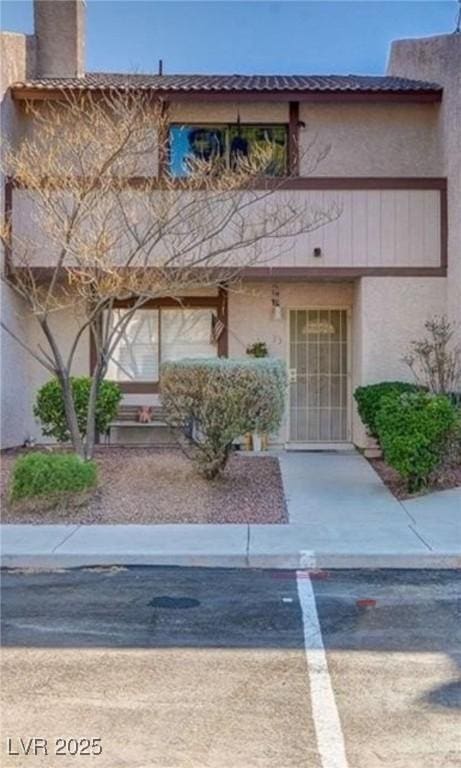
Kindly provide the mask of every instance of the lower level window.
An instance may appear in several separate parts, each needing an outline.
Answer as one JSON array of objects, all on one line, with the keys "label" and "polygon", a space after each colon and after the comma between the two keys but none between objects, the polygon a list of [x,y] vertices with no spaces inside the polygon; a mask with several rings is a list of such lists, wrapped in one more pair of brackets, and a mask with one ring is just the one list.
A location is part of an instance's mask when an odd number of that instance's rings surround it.
[{"label": "lower level window", "polygon": [[184,309],[162,308],[160,309],[139,309],[124,323],[124,318],[131,310],[119,309],[113,311],[111,317],[112,328],[123,326],[123,330],[113,350],[106,375],[107,378],[119,382],[158,382],[160,363],[169,360],[176,360],[188,357],[212,357],[217,355],[217,348],[213,338],[214,314],[211,309]]}]

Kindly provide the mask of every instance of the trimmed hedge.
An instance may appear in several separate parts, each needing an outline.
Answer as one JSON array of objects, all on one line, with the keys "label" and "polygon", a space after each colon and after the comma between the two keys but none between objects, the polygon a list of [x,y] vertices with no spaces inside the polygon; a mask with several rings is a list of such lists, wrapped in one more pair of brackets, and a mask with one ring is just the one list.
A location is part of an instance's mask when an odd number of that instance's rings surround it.
[{"label": "trimmed hedge", "polygon": [[461,391],[458,391],[454,392],[450,392],[446,393],[446,395],[455,407],[460,408],[461,408]]},{"label": "trimmed hedge", "polygon": [[46,452],[34,452],[18,458],[13,469],[10,491],[10,497],[14,502],[26,498],[71,492],[79,492],[94,487],[97,481],[97,468],[95,463],[91,461],[84,461],[74,453],[65,454]]},{"label": "trimmed hedge", "polygon": [[378,436],[386,461],[406,479],[409,492],[415,492],[428,484],[431,475],[442,463],[449,447],[460,427],[460,412],[446,395],[434,395],[421,391],[401,394],[391,393],[381,399],[376,421]]},{"label": "trimmed hedge", "polygon": [[354,397],[357,403],[358,411],[362,421],[366,427],[368,432],[371,437],[378,438],[378,433],[376,421],[377,415],[380,408],[382,398],[391,395],[397,396],[404,393],[416,393],[422,391],[421,387],[412,383],[397,381],[385,381],[376,384],[358,387],[354,392]]},{"label": "trimmed hedge", "polygon": [[[67,442],[70,438],[64,407],[64,402],[61,385],[56,377],[42,386],[38,392],[34,409],[34,414],[41,422],[43,434],[54,438],[60,442]],[[109,424],[116,416],[122,395],[119,385],[114,382],[103,380],[99,386],[96,408],[96,431],[102,435],[106,432]],[[86,423],[91,383],[91,377],[71,377],[71,383],[79,430],[83,438],[86,434]]]},{"label": "trimmed hedge", "polygon": [[170,425],[180,429],[197,449],[194,457],[202,474],[209,479],[216,477],[225,467],[235,439],[246,432],[271,432],[277,430],[283,417],[287,377],[285,363],[271,358],[259,359],[212,359],[188,359],[175,362],[163,363],[161,371],[161,397],[166,419]]}]

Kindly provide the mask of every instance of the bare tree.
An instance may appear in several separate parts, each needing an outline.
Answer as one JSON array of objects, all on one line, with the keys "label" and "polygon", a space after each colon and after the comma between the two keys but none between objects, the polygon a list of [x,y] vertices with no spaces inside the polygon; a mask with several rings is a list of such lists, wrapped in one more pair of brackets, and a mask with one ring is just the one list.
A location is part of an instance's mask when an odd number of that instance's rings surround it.
[{"label": "bare tree", "polygon": [[[28,338],[18,338],[8,326],[2,327],[57,379],[62,387],[66,416],[74,450],[83,458],[92,457],[95,440],[95,410],[98,388],[112,355],[134,313],[153,298],[181,296],[190,289],[231,285],[246,267],[268,263],[292,247],[296,237],[325,225],[340,214],[338,207],[314,208],[283,191],[283,182],[266,174],[274,155],[271,145],[256,147],[249,157],[238,155],[225,163],[219,154],[189,160],[186,174],[178,178],[168,169],[168,118],[163,104],[147,95],[113,91],[108,93],[69,95],[38,108],[28,103],[30,129],[17,146],[5,150],[3,168],[14,188],[15,214],[4,222],[0,235],[9,256],[3,278],[22,299],[41,330],[42,341],[33,346]],[[85,435],[79,430],[70,382],[78,346],[88,332],[93,338],[96,352]],[[57,310],[69,310],[77,317],[77,327],[68,349],[64,349],[52,324]],[[326,150],[309,147],[309,165],[314,168]],[[131,304],[123,313],[114,313],[117,303],[130,298]]]},{"label": "bare tree", "polygon": [[417,382],[423,386],[427,387],[429,391],[438,394],[454,392],[461,386],[461,345],[454,342],[456,328],[454,324],[450,322],[446,316],[435,316],[425,322],[425,328],[428,335],[423,339],[412,341],[409,350],[403,359],[410,368]]}]

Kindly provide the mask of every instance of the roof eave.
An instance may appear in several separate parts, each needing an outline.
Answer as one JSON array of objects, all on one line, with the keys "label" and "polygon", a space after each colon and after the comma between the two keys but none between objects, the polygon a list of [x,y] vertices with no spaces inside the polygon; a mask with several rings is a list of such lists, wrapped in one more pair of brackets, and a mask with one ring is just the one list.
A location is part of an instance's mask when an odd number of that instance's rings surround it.
[{"label": "roof eave", "polygon": [[157,89],[146,87],[137,87],[121,88],[116,86],[106,87],[65,87],[53,88],[45,86],[14,86],[10,88],[12,98],[17,101],[42,100],[56,100],[64,98],[69,93],[95,94],[116,91],[149,94],[152,98],[167,101],[195,102],[200,101],[240,102],[244,101],[275,102],[406,102],[428,103],[441,102],[443,89],[399,90],[372,89],[368,90],[298,90],[226,90],[196,89],[187,90],[173,89]]}]

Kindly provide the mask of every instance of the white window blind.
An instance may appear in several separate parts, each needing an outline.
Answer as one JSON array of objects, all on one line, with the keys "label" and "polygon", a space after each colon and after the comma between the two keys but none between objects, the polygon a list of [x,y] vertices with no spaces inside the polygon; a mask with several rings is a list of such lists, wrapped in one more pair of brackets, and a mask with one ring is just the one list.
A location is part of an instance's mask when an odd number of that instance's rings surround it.
[{"label": "white window blind", "polygon": [[[155,309],[140,309],[135,312],[127,322],[112,355],[106,375],[108,379],[119,381],[130,381],[145,382],[158,380],[159,368],[158,362],[159,356],[159,311]],[[112,313],[112,328],[118,323],[129,310],[119,309]]]},{"label": "white window blind", "polygon": [[[155,382],[159,380],[160,361],[177,360],[188,357],[213,357],[217,355],[217,347],[212,338],[212,323],[213,311],[209,309],[139,309],[127,320],[120,337],[114,348],[105,378],[120,382]],[[118,309],[113,311],[111,318],[111,324],[114,329],[130,310]]]},{"label": "white window blind", "polygon": [[162,361],[177,360],[187,357],[200,358],[217,356],[216,345],[212,343],[211,335],[212,325],[212,310],[184,309],[164,309],[161,315],[161,355]]}]

